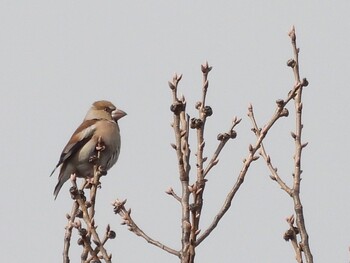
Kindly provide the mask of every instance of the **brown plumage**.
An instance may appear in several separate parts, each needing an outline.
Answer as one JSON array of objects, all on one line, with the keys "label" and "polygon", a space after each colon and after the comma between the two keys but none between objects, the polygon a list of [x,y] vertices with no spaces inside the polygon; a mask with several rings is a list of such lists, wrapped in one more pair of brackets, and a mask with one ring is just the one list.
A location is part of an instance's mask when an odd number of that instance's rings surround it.
[{"label": "brown plumage", "polygon": [[105,148],[101,153],[99,163],[107,172],[116,162],[119,156],[121,143],[120,138],[120,132],[118,124],[118,120],[126,115],[124,111],[117,109],[111,102],[102,100],[94,102],[87,114],[83,122],[76,130],[63,150],[58,163],[50,175],[52,175],[59,166],[61,166],[57,184],[54,190],[55,200],[64,183],[70,178],[71,174],[76,174],[77,177],[89,178],[93,176],[93,164],[89,160],[94,154],[99,137],[101,138]]}]

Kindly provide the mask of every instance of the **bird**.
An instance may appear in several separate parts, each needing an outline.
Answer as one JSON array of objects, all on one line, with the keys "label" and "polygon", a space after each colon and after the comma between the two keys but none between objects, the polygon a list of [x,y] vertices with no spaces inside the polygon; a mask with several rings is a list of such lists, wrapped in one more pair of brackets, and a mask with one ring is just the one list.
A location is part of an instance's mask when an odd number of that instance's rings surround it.
[{"label": "bird", "polygon": [[125,112],[113,105],[110,101],[105,100],[101,100],[93,103],[91,107],[88,111],[81,125],[77,128],[64,148],[61,154],[58,162],[50,176],[52,176],[58,167],[60,167],[60,171],[58,177],[58,181],[53,193],[55,200],[64,183],[74,174],[78,177],[87,178],[91,178],[94,174],[93,168],[94,164],[90,161],[96,152],[96,148],[99,138],[101,138],[104,148],[100,155],[99,162],[100,166],[106,171],[110,169],[117,161],[119,156],[121,143],[120,132],[118,120],[127,115]]}]

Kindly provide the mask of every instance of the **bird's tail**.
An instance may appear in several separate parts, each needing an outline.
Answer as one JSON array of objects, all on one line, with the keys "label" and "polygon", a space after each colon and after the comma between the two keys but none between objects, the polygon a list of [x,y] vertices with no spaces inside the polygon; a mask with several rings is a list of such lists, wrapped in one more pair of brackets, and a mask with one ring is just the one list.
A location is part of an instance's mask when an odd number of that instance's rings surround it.
[{"label": "bird's tail", "polygon": [[58,166],[56,166],[51,173],[50,176],[51,177],[56,170]]},{"label": "bird's tail", "polygon": [[59,177],[57,185],[55,187],[53,195],[54,195],[54,196],[55,201],[57,197],[59,192],[63,185],[69,178],[70,177],[65,174],[60,174]]},{"label": "bird's tail", "polygon": [[59,181],[55,187],[53,195],[54,195],[54,196],[55,201],[57,197],[59,192],[62,187],[64,183],[64,181],[60,180]]}]

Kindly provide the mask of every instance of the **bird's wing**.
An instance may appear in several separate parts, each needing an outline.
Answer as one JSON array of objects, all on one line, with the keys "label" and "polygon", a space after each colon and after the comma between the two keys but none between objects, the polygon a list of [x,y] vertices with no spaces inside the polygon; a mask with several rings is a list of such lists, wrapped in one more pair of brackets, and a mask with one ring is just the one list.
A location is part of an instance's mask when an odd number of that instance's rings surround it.
[{"label": "bird's wing", "polygon": [[52,175],[59,166],[82,147],[90,140],[94,133],[96,129],[96,125],[95,125],[98,120],[97,119],[93,119],[91,120],[87,120],[82,123],[76,130],[63,150],[60,157],[59,161],[50,176]]}]

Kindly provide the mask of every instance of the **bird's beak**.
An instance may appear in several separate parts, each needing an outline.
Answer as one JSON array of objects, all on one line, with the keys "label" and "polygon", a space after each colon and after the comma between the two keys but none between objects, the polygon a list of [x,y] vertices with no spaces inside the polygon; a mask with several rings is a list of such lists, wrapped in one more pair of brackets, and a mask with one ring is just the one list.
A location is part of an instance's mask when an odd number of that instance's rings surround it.
[{"label": "bird's beak", "polygon": [[112,115],[112,118],[116,121],[117,121],[123,117],[127,115],[127,113],[119,109],[117,109],[113,111],[111,115]]}]

